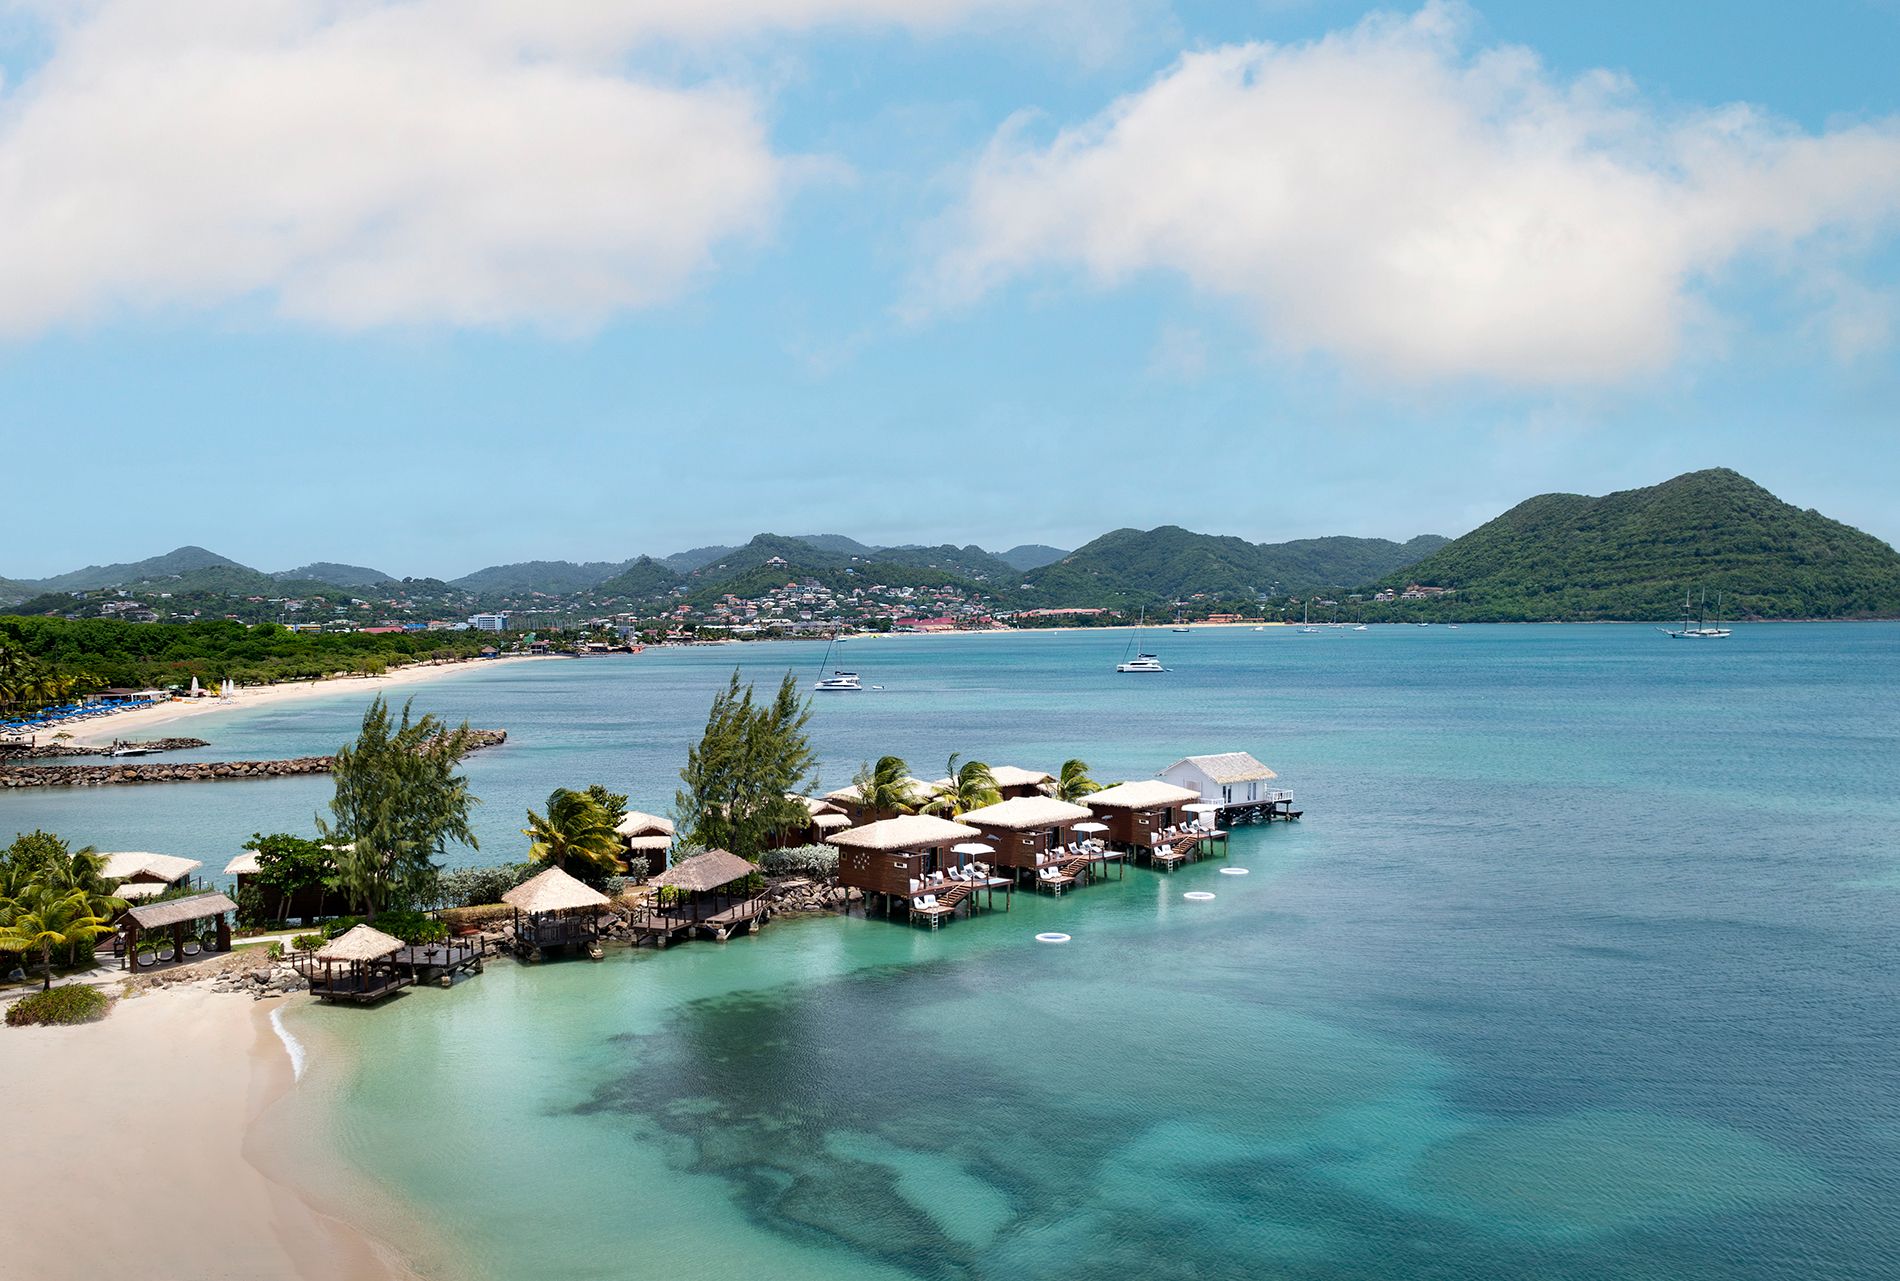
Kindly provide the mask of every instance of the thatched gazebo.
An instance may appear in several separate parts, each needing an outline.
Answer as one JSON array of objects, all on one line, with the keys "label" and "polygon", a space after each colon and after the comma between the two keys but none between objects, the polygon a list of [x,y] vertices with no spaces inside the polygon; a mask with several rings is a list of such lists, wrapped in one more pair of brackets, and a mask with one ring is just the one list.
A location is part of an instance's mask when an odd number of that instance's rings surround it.
[{"label": "thatched gazebo", "polygon": [[[230,951],[230,922],[226,914],[237,912],[236,904],[222,893],[212,892],[129,908],[121,919],[128,968],[135,974],[141,966],[138,957],[141,935],[160,930],[169,930],[171,956],[181,958],[187,955],[187,935],[197,933],[193,928],[198,922],[215,919],[215,938],[211,950],[222,952]],[[161,954],[160,960],[172,959]]]},{"label": "thatched gazebo", "polygon": [[764,915],[762,900],[758,894],[732,888],[758,871],[754,864],[725,850],[716,849],[688,857],[650,882],[656,892],[635,928],[661,945],[677,934],[700,930],[722,941],[736,932],[745,932]]},{"label": "thatched gazebo", "polygon": [[601,911],[610,905],[610,898],[559,868],[551,866],[502,895],[502,901],[514,909],[514,932],[516,952],[533,960],[549,949],[582,944],[595,953]]},{"label": "thatched gazebo", "polygon": [[311,993],[321,999],[371,1003],[413,982],[412,976],[402,972],[394,957],[405,947],[402,941],[365,924],[359,924],[332,940],[297,966],[309,982]]}]

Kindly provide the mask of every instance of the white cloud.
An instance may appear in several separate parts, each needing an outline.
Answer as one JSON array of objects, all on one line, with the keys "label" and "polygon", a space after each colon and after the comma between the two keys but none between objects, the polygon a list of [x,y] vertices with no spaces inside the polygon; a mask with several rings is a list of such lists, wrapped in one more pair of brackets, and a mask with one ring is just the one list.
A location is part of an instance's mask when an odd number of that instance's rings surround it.
[{"label": "white cloud", "polygon": [[346,328],[406,323],[580,328],[678,294],[728,240],[763,235],[806,162],[774,153],[756,95],[726,83],[674,83],[629,71],[629,54],[653,39],[709,39],[828,23],[874,22],[926,28],[1030,5],[1034,0],[664,0],[638,5],[595,0],[92,0],[24,5],[44,26],[51,53],[0,100],[0,333],[25,334],[125,307],[160,308],[260,299],[286,316]]},{"label": "white cloud", "polygon": [[1206,293],[1235,299],[1255,313],[1276,349],[1326,352],[1363,371],[1410,382],[1474,377],[1521,385],[1607,384],[1667,365],[1703,303],[1702,286],[1747,261],[1801,277],[1835,270],[1900,216],[1900,122],[1890,120],[1809,134],[1742,106],[1682,115],[1648,104],[1625,80],[1604,71],[1562,81],[1522,47],[1469,50],[1463,8],[1434,2],[1410,17],[1380,15],[1308,45],[1239,44],[1188,54],[1151,85],[1041,146],[1028,139],[1029,118],[1007,124],[977,164],[932,285],[936,298],[963,302],[1049,263],[1079,268],[1104,285],[1154,270],[1180,274]]}]

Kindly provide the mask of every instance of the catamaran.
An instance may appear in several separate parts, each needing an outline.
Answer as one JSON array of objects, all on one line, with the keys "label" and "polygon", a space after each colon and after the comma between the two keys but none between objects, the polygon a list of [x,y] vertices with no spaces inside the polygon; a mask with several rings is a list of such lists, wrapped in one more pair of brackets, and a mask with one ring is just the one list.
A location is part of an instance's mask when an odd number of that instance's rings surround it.
[{"label": "catamaran", "polygon": [[1689,593],[1685,592],[1684,622],[1680,629],[1660,629],[1668,636],[1679,639],[1717,639],[1731,636],[1731,629],[1719,626],[1720,599],[1718,595],[1717,624],[1711,625],[1706,618],[1706,591],[1703,595],[1701,609],[1696,614],[1691,625]]},{"label": "catamaran", "polygon": [[[815,692],[835,692],[860,691],[864,688],[857,673],[848,671],[834,669],[830,676],[821,676],[814,686]],[[820,665],[821,674],[828,665],[832,651],[839,639],[835,632]]]},{"label": "catamaran", "polygon": [[[1162,673],[1168,670],[1161,665],[1157,656],[1144,650],[1136,653],[1132,659],[1128,657],[1125,649],[1124,660],[1117,664],[1116,671],[1120,673]],[[1141,613],[1137,628],[1130,640],[1130,648],[1134,648],[1145,625],[1145,607]]]}]

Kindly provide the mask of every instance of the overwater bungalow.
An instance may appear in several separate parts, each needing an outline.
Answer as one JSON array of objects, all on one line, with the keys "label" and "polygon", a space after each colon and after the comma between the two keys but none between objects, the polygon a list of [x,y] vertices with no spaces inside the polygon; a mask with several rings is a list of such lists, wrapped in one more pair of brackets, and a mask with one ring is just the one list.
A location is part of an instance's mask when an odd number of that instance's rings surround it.
[{"label": "overwater bungalow", "polygon": [[1301,813],[1293,809],[1293,791],[1269,786],[1277,777],[1274,771],[1245,751],[1183,757],[1158,774],[1163,781],[1196,791],[1200,803],[1216,806],[1211,816],[1214,827],[1226,828],[1243,823],[1297,820]]},{"label": "overwater bungalow", "polygon": [[316,952],[296,962],[296,968],[308,981],[311,993],[320,999],[365,1004],[375,1002],[414,982],[414,976],[397,963],[396,956],[405,949],[402,941],[365,924],[360,924],[322,946]]},{"label": "overwater bungalow", "polygon": [[630,809],[621,818],[615,830],[626,844],[629,874],[641,880],[665,870],[669,852],[675,840],[675,824],[666,818]]},{"label": "overwater bungalow", "polygon": [[156,897],[176,887],[189,885],[190,875],[202,866],[201,861],[175,856],[144,852],[115,852],[105,854],[101,874],[103,878],[121,882],[114,893],[117,897],[133,900]]},{"label": "overwater bungalow", "polygon": [[[826,793],[822,799],[845,813],[854,827],[902,816],[895,810],[887,807],[875,808],[866,805],[856,785],[852,784]],[[932,785],[914,777],[906,777],[901,781],[907,801],[913,808],[923,805],[932,794]]]},{"label": "overwater bungalow", "polygon": [[911,920],[936,924],[962,906],[974,911],[979,892],[988,892],[990,903],[997,888],[1007,892],[1012,882],[989,868],[990,849],[978,855],[971,848],[984,833],[977,827],[928,815],[902,815],[829,834],[825,840],[839,848],[838,884],[862,891],[868,903],[878,902],[888,914],[902,906]]},{"label": "overwater bungalow", "polygon": [[1194,843],[1190,838],[1174,839],[1170,836],[1194,821],[1196,816],[1183,807],[1201,802],[1197,791],[1158,780],[1138,780],[1107,788],[1083,797],[1083,802],[1107,829],[1103,835],[1108,844],[1153,858],[1160,849],[1164,861],[1176,861],[1175,854],[1184,843],[1190,850]]},{"label": "overwater bungalow", "polygon": [[[121,918],[119,934],[114,938],[114,948],[122,951],[127,968],[135,974],[148,965],[188,959],[206,950],[228,953],[231,947],[230,919],[237,909],[236,904],[222,893],[212,892],[129,908]],[[209,937],[205,937],[206,923],[211,923]],[[148,959],[141,961],[142,950]]]},{"label": "overwater bungalow", "polygon": [[610,898],[557,867],[550,867],[501,895],[502,902],[514,909],[513,922],[516,953],[530,960],[539,960],[549,950],[583,946],[595,960],[599,957],[598,943],[600,915],[610,904]]},{"label": "overwater bungalow", "polygon": [[1034,881],[1038,887],[1058,892],[1089,876],[1096,864],[1121,857],[1091,843],[1078,839],[1077,824],[1091,824],[1092,810],[1043,795],[1020,796],[961,814],[959,821],[977,828],[995,851],[988,861],[1005,874]]},{"label": "overwater bungalow", "polygon": [[758,869],[754,864],[721,848],[687,857],[651,882],[655,892],[634,920],[636,939],[663,947],[675,939],[698,934],[721,941],[750,931],[767,920],[766,904],[759,892],[746,886]]}]

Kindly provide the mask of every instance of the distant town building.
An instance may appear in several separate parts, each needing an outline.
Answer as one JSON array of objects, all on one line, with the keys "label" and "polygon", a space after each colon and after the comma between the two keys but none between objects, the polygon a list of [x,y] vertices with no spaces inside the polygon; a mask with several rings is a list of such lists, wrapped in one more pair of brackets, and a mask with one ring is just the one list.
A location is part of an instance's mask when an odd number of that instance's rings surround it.
[{"label": "distant town building", "polygon": [[491,632],[501,632],[506,630],[507,618],[506,614],[489,614],[485,613],[472,615],[468,620],[469,626],[475,630]]}]

